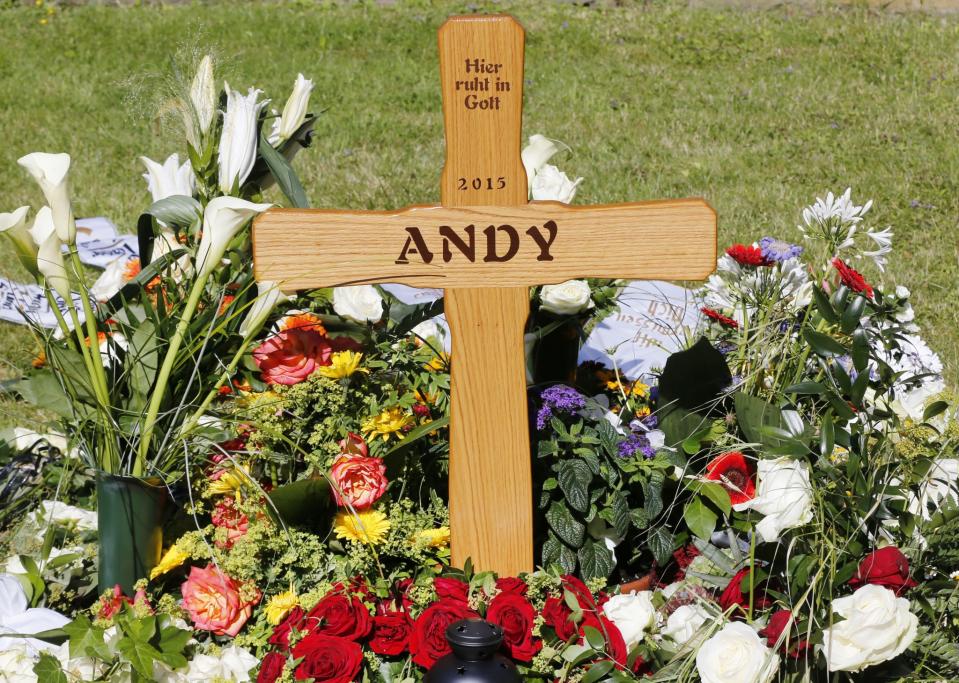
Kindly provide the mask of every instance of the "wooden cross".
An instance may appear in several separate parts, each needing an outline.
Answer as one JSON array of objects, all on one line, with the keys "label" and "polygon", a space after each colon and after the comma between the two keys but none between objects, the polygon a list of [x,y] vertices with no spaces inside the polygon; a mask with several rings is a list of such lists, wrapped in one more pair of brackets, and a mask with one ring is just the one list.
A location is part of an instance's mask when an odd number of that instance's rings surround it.
[{"label": "wooden cross", "polygon": [[716,214],[704,200],[692,199],[575,207],[556,202],[528,202],[527,180],[520,154],[524,48],[525,35],[521,26],[509,15],[451,17],[439,30],[440,67],[447,154],[441,178],[441,205],[416,206],[394,211],[270,210],[257,218],[254,227],[254,261],[257,280],[276,281],[287,291],[343,285],[392,282],[445,289],[445,311],[451,331],[452,355],[449,493],[453,564],[460,567],[470,557],[477,568],[512,575],[533,569],[533,499],[529,445],[523,333],[529,310],[529,286],[585,277],[682,280],[706,278],[716,264]]}]

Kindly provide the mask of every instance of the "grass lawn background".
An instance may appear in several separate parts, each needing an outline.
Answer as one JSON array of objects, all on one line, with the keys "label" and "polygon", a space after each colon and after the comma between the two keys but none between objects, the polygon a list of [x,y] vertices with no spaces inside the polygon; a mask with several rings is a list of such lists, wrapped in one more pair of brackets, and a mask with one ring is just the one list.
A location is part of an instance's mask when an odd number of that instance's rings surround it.
[{"label": "grass lawn background", "polygon": [[[558,162],[567,173],[586,177],[576,201],[590,203],[704,195],[720,213],[720,246],[769,235],[798,240],[799,211],[816,196],[852,185],[855,200],[875,199],[867,225],[894,228],[896,248],[885,280],[909,286],[925,337],[943,357],[953,385],[959,378],[959,143],[959,17],[829,8],[754,10],[695,9],[654,2],[645,7],[583,8],[563,3],[477,2],[324,7],[307,4],[221,4],[128,8],[72,7],[47,15],[41,7],[0,10],[0,211],[42,202],[42,196],[15,159],[31,151],[68,151],[73,157],[74,204],[77,216],[106,215],[128,232],[149,200],[136,156],[144,154],[158,160],[177,150],[178,128],[159,119],[164,78],[192,52],[212,48],[221,60],[219,73],[237,88],[262,87],[280,109],[299,70],[316,81],[312,110],[326,109],[317,125],[314,146],[295,161],[314,206],[382,209],[438,200],[438,178],[444,154],[435,31],[446,15],[477,10],[511,11],[527,28],[524,135],[540,132],[569,143],[575,151]],[[0,377],[17,376],[37,350],[26,328],[0,323]],[[25,406],[0,402],[0,427],[23,423],[34,416]],[[27,280],[5,244],[0,252],[0,275]],[[633,244],[596,244],[615,260],[617,252],[644,248],[639,239]]]}]

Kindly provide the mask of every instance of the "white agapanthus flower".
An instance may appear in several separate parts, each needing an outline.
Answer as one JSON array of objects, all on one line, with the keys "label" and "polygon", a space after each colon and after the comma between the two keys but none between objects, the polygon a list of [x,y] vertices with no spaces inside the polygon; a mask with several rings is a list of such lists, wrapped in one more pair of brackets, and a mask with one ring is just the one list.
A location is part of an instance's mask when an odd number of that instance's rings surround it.
[{"label": "white agapanthus flower", "polygon": [[881,272],[885,272],[885,266],[887,262],[886,256],[892,251],[892,240],[893,234],[891,228],[887,228],[881,231],[868,231],[864,233],[867,238],[875,243],[875,248],[870,250],[864,250],[861,255],[871,258]]},{"label": "white agapanthus flower", "polygon": [[847,188],[843,194],[837,197],[832,192],[828,192],[825,199],[817,197],[815,203],[803,209],[802,216],[805,226],[800,225],[799,229],[805,233],[806,229],[827,225],[831,223],[854,224],[859,223],[872,206],[872,200],[867,201],[864,205],[860,206],[855,205],[851,198],[851,188]]},{"label": "white agapanthus flower", "polygon": [[253,680],[250,675],[250,671],[259,664],[259,660],[244,648],[234,645],[222,649],[217,656],[202,653],[195,656],[187,667],[175,671],[161,670],[154,678],[160,683],[206,683],[210,681],[220,681],[224,683],[246,683]]},{"label": "white agapanthus flower", "polygon": [[756,527],[756,531],[764,542],[776,542],[783,531],[808,523],[813,518],[813,494],[808,466],[803,462],[782,457],[774,459],[760,459],[757,464],[757,481],[755,498],[735,506],[738,511],[752,509],[764,516]]},{"label": "white agapanthus flower", "polygon": [[281,116],[274,118],[268,140],[271,145],[276,146],[290,138],[303,123],[306,118],[311,93],[314,87],[313,81],[305,78],[301,72],[295,81],[293,90],[286,103]]},{"label": "white agapanthus flower", "polygon": [[749,625],[741,622],[732,622],[727,624],[717,633],[703,643],[696,655],[696,667],[702,683],[770,683],[779,667],[779,658]]},{"label": "white agapanthus flower", "polygon": [[845,619],[823,630],[823,648],[830,671],[845,671],[856,672],[894,658],[906,650],[917,636],[918,618],[910,612],[910,603],[906,598],[896,597],[895,592],[885,587],[872,584],[868,584],[856,590],[853,595],[833,600],[832,611]]},{"label": "white agapanthus flower", "polygon": [[333,308],[337,315],[361,324],[378,322],[382,317],[383,313],[382,304],[382,297],[373,285],[361,285],[357,286],[338,287],[333,290]]},{"label": "white agapanthus flower", "polygon": [[178,153],[173,153],[160,163],[141,155],[140,160],[146,168],[146,173],[142,174],[154,202],[173,196],[181,195],[186,196],[193,196],[196,188],[196,179],[189,159],[185,160],[181,165]]},{"label": "white agapanthus flower", "polygon": [[258,119],[261,109],[268,104],[269,100],[259,100],[262,91],[250,87],[246,96],[224,83],[227,94],[227,105],[218,150],[218,177],[220,190],[226,194],[232,193],[234,189],[242,186],[254,166],[259,134]]}]

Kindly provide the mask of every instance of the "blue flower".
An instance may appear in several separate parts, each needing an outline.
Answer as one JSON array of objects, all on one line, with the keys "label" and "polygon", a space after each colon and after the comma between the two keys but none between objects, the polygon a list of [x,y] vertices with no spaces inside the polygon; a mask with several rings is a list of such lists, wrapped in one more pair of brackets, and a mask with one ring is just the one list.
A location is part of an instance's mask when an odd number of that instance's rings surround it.
[{"label": "blue flower", "polygon": [[772,237],[767,236],[759,240],[759,246],[761,250],[763,258],[769,263],[786,261],[791,258],[797,258],[803,254],[803,247]]}]

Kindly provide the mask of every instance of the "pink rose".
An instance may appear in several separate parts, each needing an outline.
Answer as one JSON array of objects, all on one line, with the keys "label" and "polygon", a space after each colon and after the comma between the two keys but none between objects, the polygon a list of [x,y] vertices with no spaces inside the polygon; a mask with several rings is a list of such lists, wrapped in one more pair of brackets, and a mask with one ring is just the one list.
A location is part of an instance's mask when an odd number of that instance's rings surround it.
[{"label": "pink rose", "polygon": [[362,436],[352,432],[348,432],[346,437],[338,442],[342,454],[368,456],[369,452],[368,445]]},{"label": "pink rose", "polygon": [[188,578],[182,585],[181,589],[183,596],[182,606],[198,629],[211,631],[214,635],[228,635],[234,638],[252,614],[252,606],[260,599],[258,590],[254,599],[245,601],[240,594],[240,584],[213,565],[209,565],[205,568],[192,567]]},{"label": "pink rose", "polygon": [[282,331],[268,339],[253,351],[253,357],[262,374],[263,380],[269,384],[295,385],[305,380],[319,367],[329,365],[331,361],[332,348],[328,339],[324,336],[310,329],[295,328]]},{"label": "pink rose", "polygon": [[232,548],[236,540],[242,537],[248,532],[249,522],[247,515],[237,508],[234,498],[225,498],[214,507],[211,517],[212,525],[226,530],[226,539],[215,539],[215,545],[221,548],[228,549]]},{"label": "pink rose", "polygon": [[334,484],[333,491],[337,505],[344,506],[348,504],[358,509],[368,508],[381,497],[387,488],[386,469],[384,462],[379,458],[345,454],[340,454],[335,460],[331,470],[331,478]]}]

